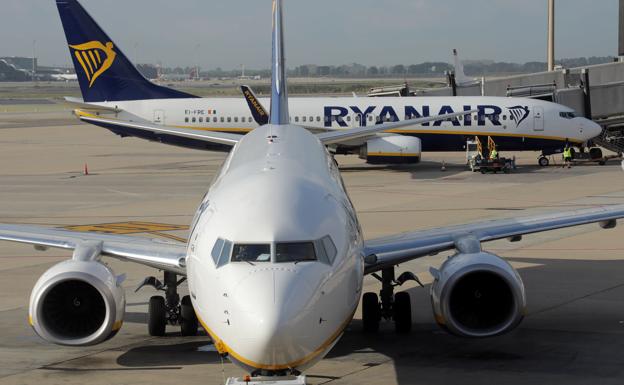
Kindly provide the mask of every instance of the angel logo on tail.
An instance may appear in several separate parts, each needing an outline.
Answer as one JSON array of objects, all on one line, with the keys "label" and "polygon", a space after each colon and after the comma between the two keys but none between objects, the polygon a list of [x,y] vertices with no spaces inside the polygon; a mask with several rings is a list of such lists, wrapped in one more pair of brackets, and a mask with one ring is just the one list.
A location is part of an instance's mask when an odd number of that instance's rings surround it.
[{"label": "angel logo on tail", "polygon": [[114,46],[112,42],[108,42],[104,44],[98,41],[89,42],[77,45],[69,45],[74,51],[75,57],[80,64],[89,81],[89,89],[94,83],[98,77],[111,67],[115,59],[116,55],[115,51],[113,50]]},{"label": "angel logo on tail", "polygon": [[529,115],[530,111],[528,107],[524,106],[516,106],[512,107],[507,107],[510,112],[510,118],[516,123],[516,127],[518,127]]}]

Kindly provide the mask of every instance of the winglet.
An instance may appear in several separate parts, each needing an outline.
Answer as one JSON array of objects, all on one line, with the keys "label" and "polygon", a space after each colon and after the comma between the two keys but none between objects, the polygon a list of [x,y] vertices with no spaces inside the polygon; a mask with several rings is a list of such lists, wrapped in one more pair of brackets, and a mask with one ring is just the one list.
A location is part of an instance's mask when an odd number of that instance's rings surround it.
[{"label": "winglet", "polygon": [[289,123],[288,99],[286,77],[283,31],[282,0],[273,0],[273,19],[272,42],[272,72],[271,91],[270,124],[279,125],[284,125]]},{"label": "winglet", "polygon": [[253,91],[249,86],[243,85],[242,84],[241,89],[255,122],[261,126],[267,124],[269,115],[264,107],[260,102]]}]

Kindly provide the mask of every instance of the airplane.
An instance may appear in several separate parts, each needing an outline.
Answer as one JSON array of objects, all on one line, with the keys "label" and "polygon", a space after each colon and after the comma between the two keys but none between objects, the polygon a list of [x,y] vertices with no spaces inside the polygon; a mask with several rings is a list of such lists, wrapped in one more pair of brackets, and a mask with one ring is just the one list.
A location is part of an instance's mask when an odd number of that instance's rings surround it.
[{"label": "airplane", "polygon": [[[502,239],[519,242],[524,235],[592,223],[611,230],[624,215],[624,204],[443,227],[365,240],[355,210],[327,145],[371,136],[412,124],[455,118],[471,111],[417,118],[410,122],[391,122],[342,130],[312,133],[305,127],[291,124],[285,64],[282,0],[273,0],[271,106],[268,122],[245,135],[219,132],[191,130],[150,123],[115,122],[128,129],[154,132],[231,146],[230,152],[193,218],[187,244],[132,236],[77,232],[39,226],[0,224],[0,239],[34,245],[36,249],[58,248],[73,250],[72,258],[52,266],[37,280],[30,297],[28,321],[38,335],[52,343],[70,346],[94,345],[113,337],[122,327],[125,308],[124,279],[103,262],[106,257],[145,265],[164,271],[164,282],[149,276],[143,283],[165,291],[165,297],[157,295],[149,299],[148,330],[151,335],[164,336],[167,324],[179,326],[183,335],[195,335],[200,323],[214,342],[215,349],[249,374],[252,381],[236,380],[228,383],[251,383],[266,379],[292,384],[306,384],[303,372],[323,358],[338,341],[362,300],[363,331],[377,333],[381,320],[392,320],[398,333],[409,333],[412,324],[409,292],[394,290],[417,277],[408,271],[395,278],[395,265],[447,250],[457,251],[438,268],[432,268],[431,304],[437,324],[454,335],[481,338],[510,332],[521,322],[526,311],[525,287],[517,271],[504,259],[483,249],[482,243]],[[363,277],[371,273],[381,281],[381,297],[373,292],[363,293]],[[187,279],[189,294],[181,298],[177,287]],[[95,117],[94,122],[108,124],[111,118]],[[66,5],[76,0],[56,0]]]},{"label": "airplane", "polygon": [[49,76],[53,77],[51,78],[58,81],[67,81],[65,82],[72,81],[78,81],[78,78],[76,74],[53,74]]},{"label": "airplane", "polygon": [[[391,130],[366,139],[357,139],[350,142],[331,145],[330,150],[336,154],[356,154],[369,163],[418,163],[421,159],[423,151],[465,151],[467,141],[479,135],[483,141],[489,136],[495,140],[499,151],[543,151],[538,164],[548,166],[548,155],[561,152],[567,143],[582,148],[602,131],[598,124],[579,116],[569,107],[544,101],[524,98],[480,97],[416,97],[379,98],[363,97],[304,97],[290,99],[290,122],[318,131],[341,130],[389,121],[402,121],[407,119],[477,109],[474,114]],[[146,123],[203,131],[247,133],[263,123],[241,98],[203,98],[154,84],[143,77],[129,60],[77,1],[58,1],[58,7],[71,55],[78,76],[83,99],[65,98],[68,102],[76,107],[76,115],[82,120],[108,129],[121,136],[132,136],[185,147],[222,151],[229,151],[227,146],[211,144],[192,138],[181,138],[167,134],[129,129],[122,125],[96,123],[88,118],[95,116],[109,116],[111,121]],[[268,99],[254,97],[258,106],[266,111],[270,108]]]}]

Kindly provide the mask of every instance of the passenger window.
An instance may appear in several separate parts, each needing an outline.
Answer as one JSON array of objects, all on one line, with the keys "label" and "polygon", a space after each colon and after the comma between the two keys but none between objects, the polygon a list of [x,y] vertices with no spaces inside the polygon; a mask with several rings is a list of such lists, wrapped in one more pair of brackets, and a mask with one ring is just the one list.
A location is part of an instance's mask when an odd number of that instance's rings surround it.
[{"label": "passenger window", "polygon": [[248,117],[248,122],[252,123],[253,122],[253,118],[252,117]]},{"label": "passenger window", "polygon": [[221,117],[220,120],[221,123],[224,123],[224,117]]},{"label": "passenger window", "polygon": [[278,263],[294,262],[313,261],[317,260],[313,242],[292,242],[288,243],[276,243],[276,251],[275,262]]},{"label": "passenger window", "polygon": [[213,117],[213,122],[216,123],[217,121],[217,117]]},{"label": "passenger window", "polygon": [[295,118],[295,122],[299,122],[299,118],[297,115]]},{"label": "passenger window", "polygon": [[351,116],[347,116],[347,121],[350,122],[351,122]]},{"label": "passenger window", "polygon": [[234,117],[234,122],[238,122],[238,117]]},{"label": "passenger window", "polygon": [[193,124],[194,123],[196,122],[196,118],[194,116],[192,119]]},{"label": "passenger window", "polygon": [[317,122],[321,122],[321,117],[319,116],[317,116]]},{"label": "passenger window", "polygon": [[231,259],[232,262],[269,262],[271,258],[270,244],[236,244],[233,248]]},{"label": "passenger window", "polygon": [[305,116],[303,116],[302,119],[303,122],[306,122],[307,121],[307,117]]},{"label": "passenger window", "polygon": [[189,118],[187,117],[186,116],[184,121],[187,123],[189,122]]},{"label": "passenger window", "polygon": [[199,122],[202,123],[203,121],[203,117],[199,117]]},{"label": "passenger window", "polygon": [[312,116],[309,117],[309,122],[313,122],[314,120]]},{"label": "passenger window", "polygon": [[227,121],[229,124],[232,120],[232,118],[231,117],[227,117]]}]

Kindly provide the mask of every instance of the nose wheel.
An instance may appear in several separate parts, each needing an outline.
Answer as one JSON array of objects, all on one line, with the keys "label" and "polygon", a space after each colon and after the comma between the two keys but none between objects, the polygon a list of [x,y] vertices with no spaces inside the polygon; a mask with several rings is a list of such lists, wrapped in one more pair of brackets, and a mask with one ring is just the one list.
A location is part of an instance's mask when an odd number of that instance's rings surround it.
[{"label": "nose wheel", "polygon": [[177,281],[177,275],[169,272],[164,272],[164,284],[154,277],[147,277],[136,290],[137,291],[146,286],[152,286],[157,290],[166,292],[164,296],[152,296],[149,301],[148,312],[148,332],[150,336],[164,336],[165,334],[167,325],[180,325],[182,336],[192,336],[197,335],[198,327],[198,320],[195,314],[190,297],[186,295],[181,300],[177,290],[179,285],[187,279],[185,277]]},{"label": "nose wheel", "polygon": [[372,275],[382,283],[382,287],[379,297],[376,293],[368,292],[363,295],[362,302],[362,313],[363,331],[367,333],[374,333],[378,331],[381,319],[393,320],[395,325],[395,331],[398,333],[410,333],[412,325],[411,300],[409,293],[404,291],[394,294],[394,288],[410,280],[417,282],[420,286],[424,286],[413,273],[405,272],[395,279],[394,268],[387,268],[383,270],[380,277],[377,273]]}]

